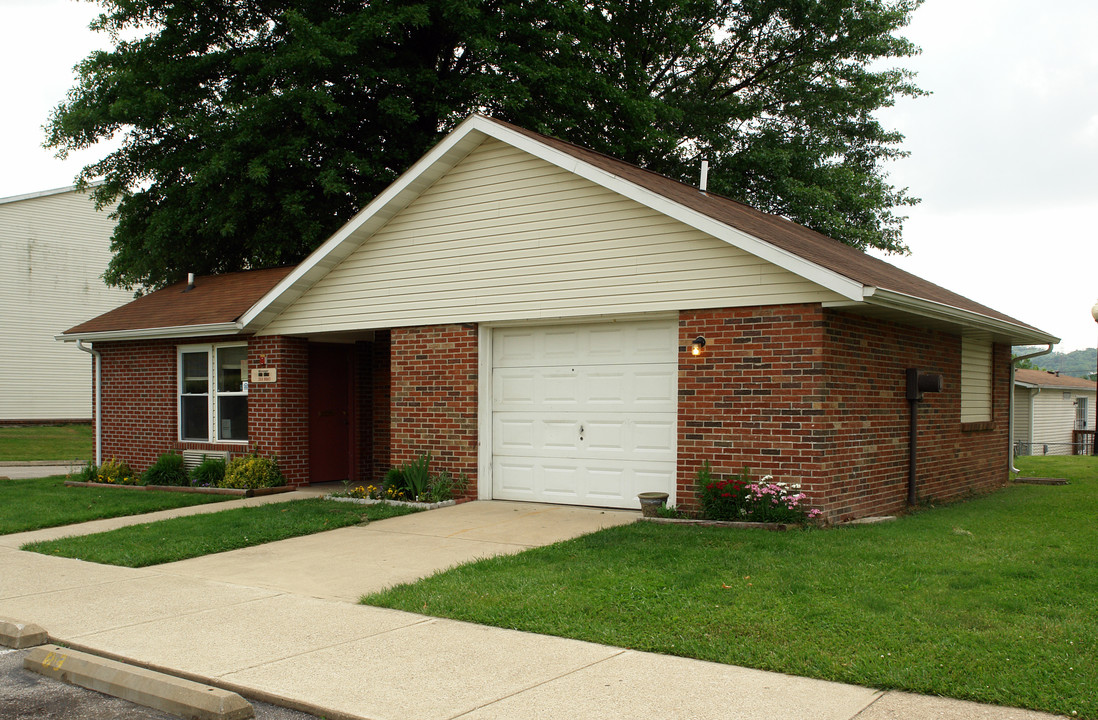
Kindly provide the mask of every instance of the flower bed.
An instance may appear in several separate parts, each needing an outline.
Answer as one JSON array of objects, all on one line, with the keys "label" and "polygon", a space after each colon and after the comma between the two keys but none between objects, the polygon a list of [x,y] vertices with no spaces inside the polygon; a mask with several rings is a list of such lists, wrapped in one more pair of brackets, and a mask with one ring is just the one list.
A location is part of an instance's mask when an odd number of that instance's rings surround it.
[{"label": "flower bed", "polygon": [[448,500],[437,502],[416,502],[400,500],[370,498],[348,497],[330,494],[325,496],[325,499],[340,502],[344,502],[369,505],[376,504],[389,504],[397,506],[411,507],[428,510],[454,505],[458,504],[456,500]]}]

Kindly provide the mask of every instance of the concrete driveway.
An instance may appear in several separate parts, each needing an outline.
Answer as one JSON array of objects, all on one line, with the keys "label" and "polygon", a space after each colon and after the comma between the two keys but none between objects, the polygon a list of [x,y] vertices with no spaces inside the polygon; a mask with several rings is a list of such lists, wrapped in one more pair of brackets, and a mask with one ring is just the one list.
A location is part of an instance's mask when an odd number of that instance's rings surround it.
[{"label": "concrete driveway", "polygon": [[410,582],[461,563],[494,555],[509,554],[634,521],[639,512],[494,501],[476,501],[396,518],[158,566],[158,573],[238,584],[287,592],[302,596],[356,602],[362,595],[401,583]]}]

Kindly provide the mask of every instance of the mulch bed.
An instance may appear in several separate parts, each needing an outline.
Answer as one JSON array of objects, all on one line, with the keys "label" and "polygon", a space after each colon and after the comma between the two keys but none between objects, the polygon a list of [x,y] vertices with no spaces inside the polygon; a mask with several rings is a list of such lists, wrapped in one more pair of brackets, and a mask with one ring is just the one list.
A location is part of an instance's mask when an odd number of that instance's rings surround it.
[{"label": "mulch bed", "polygon": [[265,488],[245,489],[199,487],[143,485],[126,485],[72,481],[65,481],[65,486],[76,487],[113,488],[148,491],[176,492],[227,495],[246,497],[263,496],[287,492],[291,492],[295,489],[288,486]]}]

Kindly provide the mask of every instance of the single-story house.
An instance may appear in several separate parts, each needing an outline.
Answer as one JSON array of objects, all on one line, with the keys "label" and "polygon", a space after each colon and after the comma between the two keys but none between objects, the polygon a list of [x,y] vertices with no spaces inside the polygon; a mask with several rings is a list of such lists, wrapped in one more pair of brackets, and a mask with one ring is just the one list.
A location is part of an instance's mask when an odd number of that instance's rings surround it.
[{"label": "single-story house", "polygon": [[[1015,455],[1056,455],[1089,454],[1089,437],[1094,430],[1096,385],[1094,381],[1038,369],[1017,369],[1014,382],[1013,410]],[[1081,434],[1075,431],[1090,431]]]},{"label": "single-story house", "polygon": [[70,421],[87,422],[92,419],[92,395],[87,384],[89,357],[53,341],[56,330],[119,306],[134,298],[130,292],[106,286],[101,277],[111,257],[110,240],[115,224],[108,210],[98,211],[87,194],[67,187],[0,198],[0,424],[49,423]]},{"label": "single-story house", "polygon": [[910,407],[905,394],[907,368],[942,375],[942,392],[926,393],[918,407],[918,496],[945,499],[1001,486],[1007,479],[1011,344],[1056,343],[1056,338],[806,228],[592,151],[475,114],[461,124],[297,267],[204,277],[164,289],[67,330],[60,339],[90,342],[101,359],[102,456],[123,458],[140,469],[166,450],[274,453],[292,483],[377,481],[384,469],[430,451],[436,468],[467,476],[469,497],[634,508],[638,491],[666,491],[674,504],[692,505],[696,471],[707,460],[717,474],[743,469],[799,484],[830,521],[900,510],[907,497]]}]

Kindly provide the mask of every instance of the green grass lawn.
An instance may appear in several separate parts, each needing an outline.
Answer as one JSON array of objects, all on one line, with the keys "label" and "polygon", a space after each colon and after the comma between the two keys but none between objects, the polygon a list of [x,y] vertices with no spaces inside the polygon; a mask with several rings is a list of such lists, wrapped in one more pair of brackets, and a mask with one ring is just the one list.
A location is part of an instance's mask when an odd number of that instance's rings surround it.
[{"label": "green grass lawn", "polygon": [[53,476],[48,478],[0,480],[0,534],[6,534],[84,522],[97,519],[141,514],[166,509],[229,500],[231,496],[141,491],[112,488],[81,488],[64,486],[65,476]]},{"label": "green grass lawn", "polygon": [[0,427],[0,461],[28,461],[53,460],[65,463],[76,460],[83,464],[92,459],[94,438],[93,426],[89,424],[71,424],[65,425]]},{"label": "green grass lawn", "polygon": [[363,598],[364,603],[480,623],[824,679],[1098,718],[1098,460],[1091,458],[1021,458],[1017,464],[1029,475],[1069,477],[1073,484],[1062,487],[1019,485],[971,501],[925,510],[888,524],[783,533],[642,523],[609,529],[567,542],[462,566],[424,580]]},{"label": "green grass lawn", "polygon": [[417,512],[416,508],[383,504],[367,505],[337,502],[316,498],[233,509],[214,513],[175,518],[151,523],[135,525],[97,534],[27,544],[20,549],[107,564],[137,567],[159,564],[231,550]]}]

